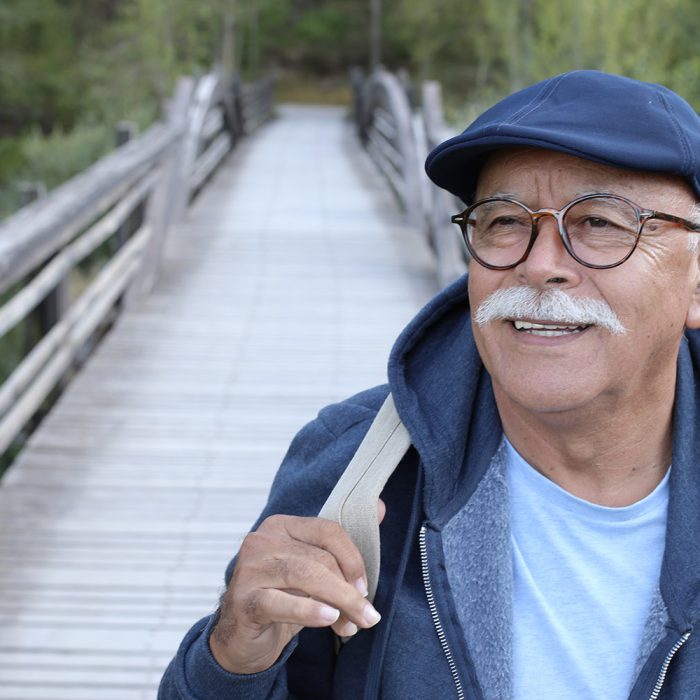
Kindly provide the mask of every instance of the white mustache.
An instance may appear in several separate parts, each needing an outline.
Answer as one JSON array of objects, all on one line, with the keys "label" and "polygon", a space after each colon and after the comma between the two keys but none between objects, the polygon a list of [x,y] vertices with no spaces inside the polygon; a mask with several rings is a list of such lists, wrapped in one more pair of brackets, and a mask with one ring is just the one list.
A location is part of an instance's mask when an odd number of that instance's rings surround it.
[{"label": "white mustache", "polygon": [[596,325],[604,328],[614,335],[622,335],[627,331],[616,314],[607,303],[601,300],[577,297],[573,297],[558,289],[539,290],[525,286],[496,290],[480,303],[474,316],[475,324],[482,326],[496,320],[531,320],[541,322],[553,322],[568,325]]}]

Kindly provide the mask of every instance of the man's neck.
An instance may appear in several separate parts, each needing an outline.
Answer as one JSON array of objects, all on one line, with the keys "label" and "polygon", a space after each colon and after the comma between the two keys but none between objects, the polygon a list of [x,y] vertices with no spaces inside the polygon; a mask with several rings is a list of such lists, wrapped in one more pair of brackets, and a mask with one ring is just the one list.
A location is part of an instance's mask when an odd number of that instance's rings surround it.
[{"label": "man's neck", "polygon": [[672,446],[672,420],[673,398],[661,402],[649,400],[641,403],[632,417],[627,410],[624,415],[611,411],[577,411],[575,415],[532,414],[508,403],[496,390],[496,398],[505,432],[511,443],[526,461],[548,478],[575,496],[604,506],[619,507],[634,503],[649,495],[661,481],[670,466]]}]

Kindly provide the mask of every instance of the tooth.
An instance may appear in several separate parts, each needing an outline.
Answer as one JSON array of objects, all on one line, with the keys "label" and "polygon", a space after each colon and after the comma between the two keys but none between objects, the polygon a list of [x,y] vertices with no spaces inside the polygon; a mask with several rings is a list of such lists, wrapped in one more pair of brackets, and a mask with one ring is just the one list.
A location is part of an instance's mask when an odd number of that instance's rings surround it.
[{"label": "tooth", "polygon": [[515,330],[539,331],[559,331],[568,332],[577,330],[581,327],[577,325],[561,324],[554,323],[552,324],[548,324],[534,323],[518,320],[513,320]]}]

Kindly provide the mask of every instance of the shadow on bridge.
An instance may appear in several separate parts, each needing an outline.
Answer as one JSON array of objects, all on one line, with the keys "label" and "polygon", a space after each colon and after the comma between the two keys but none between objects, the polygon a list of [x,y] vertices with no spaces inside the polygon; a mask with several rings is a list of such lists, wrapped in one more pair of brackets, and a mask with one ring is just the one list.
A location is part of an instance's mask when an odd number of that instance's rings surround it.
[{"label": "shadow on bridge", "polygon": [[[0,290],[18,289],[0,311],[0,336],[48,298],[52,309],[44,337],[0,389],[0,450],[5,449],[98,333],[104,337],[10,468],[0,487],[0,698],[95,698],[127,700],[152,697],[163,669],[190,623],[215,608],[226,563],[263,504],[269,483],[292,435],[324,405],[384,380],[386,356],[397,333],[438,287],[464,265],[460,250],[441,234],[448,207],[418,174],[422,149],[430,145],[397,79],[382,71],[356,87],[355,113],[360,134],[386,179],[359,146],[355,129],[342,109],[282,105],[271,122],[269,85],[225,87],[215,76],[180,83],[167,120],[42,201],[35,203],[0,227]],[[111,260],[76,300],[69,300],[65,281],[72,266],[109,239],[117,240]]]}]

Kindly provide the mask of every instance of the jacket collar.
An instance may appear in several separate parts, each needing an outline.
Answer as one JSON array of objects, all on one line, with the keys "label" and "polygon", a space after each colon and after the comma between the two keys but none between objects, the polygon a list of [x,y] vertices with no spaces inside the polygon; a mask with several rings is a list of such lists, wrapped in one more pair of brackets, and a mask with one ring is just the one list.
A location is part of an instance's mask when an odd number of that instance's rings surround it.
[{"label": "jacket collar", "polygon": [[674,416],[672,468],[669,483],[670,490],[666,544],[661,577],[661,592],[668,609],[671,620],[680,632],[687,631],[700,617],[700,428],[698,421],[700,417],[700,376],[700,332],[690,331],[681,344],[679,355]]},{"label": "jacket collar", "polygon": [[443,524],[465,503],[486,471],[499,445],[502,432],[489,377],[478,354],[472,333],[465,275],[447,288],[425,307],[399,337],[391,353],[388,370],[389,382],[397,409],[423,462],[425,478],[424,508],[429,519],[438,520]]}]

